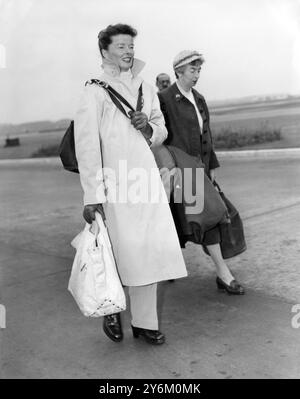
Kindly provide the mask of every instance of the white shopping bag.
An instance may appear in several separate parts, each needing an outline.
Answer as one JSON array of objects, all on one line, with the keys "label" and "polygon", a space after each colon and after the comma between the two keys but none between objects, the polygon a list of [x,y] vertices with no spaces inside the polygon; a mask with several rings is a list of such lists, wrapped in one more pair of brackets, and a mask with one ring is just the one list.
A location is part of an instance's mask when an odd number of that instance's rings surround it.
[{"label": "white shopping bag", "polygon": [[94,235],[90,230],[91,225],[87,224],[82,232],[75,237],[71,244],[76,248],[76,252],[69,281],[68,288],[83,314],[88,317],[98,317],[122,311],[126,309],[126,300],[123,288],[119,278],[107,230],[100,214],[96,211],[96,220],[94,223],[96,232]]}]

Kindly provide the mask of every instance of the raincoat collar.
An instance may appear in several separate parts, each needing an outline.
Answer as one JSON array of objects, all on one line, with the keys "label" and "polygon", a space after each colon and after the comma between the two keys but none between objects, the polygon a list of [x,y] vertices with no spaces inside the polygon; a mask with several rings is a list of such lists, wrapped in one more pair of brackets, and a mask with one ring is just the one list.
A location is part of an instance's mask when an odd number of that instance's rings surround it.
[{"label": "raincoat collar", "polygon": [[[103,58],[102,63],[102,68],[106,74],[110,75],[112,77],[119,77],[121,72],[119,67],[116,64],[109,60]],[[144,67],[145,66],[145,62],[136,58],[134,58],[133,65],[131,69],[132,75],[134,77],[136,77],[141,71]]]}]

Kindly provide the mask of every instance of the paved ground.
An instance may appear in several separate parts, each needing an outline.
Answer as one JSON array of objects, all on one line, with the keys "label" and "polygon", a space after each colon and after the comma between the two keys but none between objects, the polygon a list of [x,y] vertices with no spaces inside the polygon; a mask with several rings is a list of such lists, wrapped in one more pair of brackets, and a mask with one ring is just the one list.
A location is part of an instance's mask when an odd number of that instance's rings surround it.
[{"label": "paved ground", "polygon": [[256,160],[225,158],[217,177],[227,195],[239,209],[244,220],[248,251],[228,263],[237,277],[249,289],[244,297],[232,297],[216,292],[212,263],[199,246],[189,243],[184,252],[190,277],[171,283],[161,283],[159,290],[159,309],[162,330],[166,333],[167,343],[160,348],[152,347],[131,337],[129,313],[124,314],[125,339],[120,345],[109,341],[102,332],[100,320],[83,318],[66,288],[74,253],[69,243],[82,227],[81,191],[78,176],[62,171],[57,165],[1,165],[0,172],[1,189],[0,256],[0,302],[7,307],[7,328],[0,330],[0,369],[2,378],[190,378],[300,378],[300,329],[293,329],[291,324],[293,304],[300,303],[300,269],[299,265],[300,243],[299,219],[300,211],[300,165],[298,159]]}]

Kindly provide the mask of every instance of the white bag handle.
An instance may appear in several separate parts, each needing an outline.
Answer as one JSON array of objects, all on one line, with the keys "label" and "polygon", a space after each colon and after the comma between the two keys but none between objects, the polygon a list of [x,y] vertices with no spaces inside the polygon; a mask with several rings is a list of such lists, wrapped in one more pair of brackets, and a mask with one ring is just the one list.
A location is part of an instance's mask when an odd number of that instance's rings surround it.
[{"label": "white bag handle", "polygon": [[101,214],[97,211],[95,213],[96,234],[97,236],[101,230],[102,231],[106,230],[106,225],[103,219],[102,218]]},{"label": "white bag handle", "polygon": [[97,239],[99,234],[101,230],[101,223],[98,216],[99,215],[101,220],[101,217],[99,213],[97,211],[95,214],[95,219],[93,220],[91,226],[90,224],[89,230],[95,237],[95,243],[97,247]]},{"label": "white bag handle", "polygon": [[90,232],[94,234],[95,236],[95,240],[97,240],[98,234],[99,236],[100,228],[100,227],[96,219],[94,220],[93,220],[90,228]]},{"label": "white bag handle", "polygon": [[[93,220],[90,230],[95,236],[95,243],[97,247],[98,245],[97,238],[98,238],[100,231],[106,235],[105,233],[106,231],[106,226],[104,222],[100,213],[96,211],[95,214],[95,220]],[[110,242],[109,245],[110,247]],[[105,241],[107,241],[106,239]]]}]

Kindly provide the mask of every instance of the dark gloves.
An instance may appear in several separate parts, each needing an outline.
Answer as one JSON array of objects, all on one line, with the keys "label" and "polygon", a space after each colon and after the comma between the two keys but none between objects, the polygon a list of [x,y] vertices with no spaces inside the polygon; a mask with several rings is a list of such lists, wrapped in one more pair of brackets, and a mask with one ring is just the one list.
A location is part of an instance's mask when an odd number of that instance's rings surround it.
[{"label": "dark gloves", "polygon": [[88,204],[90,205],[85,205],[83,213],[83,216],[86,222],[90,224],[95,220],[95,212],[97,212],[98,211],[101,215],[102,219],[105,220],[105,216],[102,204]]}]

